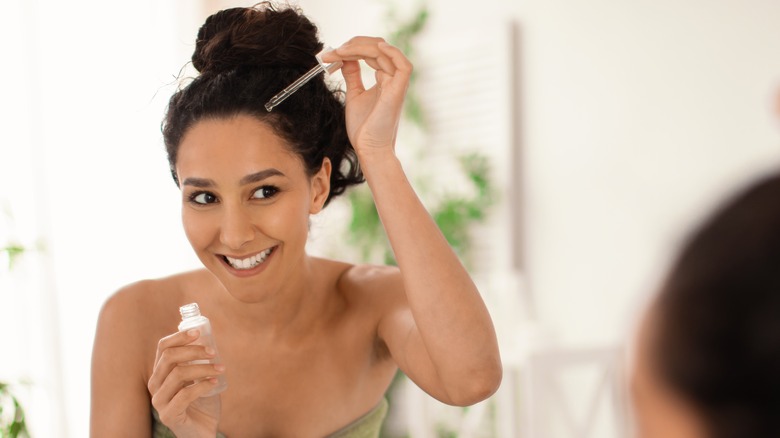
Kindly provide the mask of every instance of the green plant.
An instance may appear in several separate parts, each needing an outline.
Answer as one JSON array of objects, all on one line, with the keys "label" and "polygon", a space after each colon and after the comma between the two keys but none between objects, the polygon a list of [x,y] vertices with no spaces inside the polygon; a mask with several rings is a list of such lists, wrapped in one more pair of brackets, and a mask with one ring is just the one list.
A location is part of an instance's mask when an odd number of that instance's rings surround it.
[{"label": "green plant", "polygon": [[21,255],[25,252],[27,248],[18,244],[10,243],[0,249],[0,253],[4,252],[7,253],[9,270],[12,269],[15,263]]},{"label": "green plant", "polygon": [[[470,264],[468,255],[470,246],[469,230],[472,225],[484,221],[489,208],[495,201],[494,190],[489,176],[490,170],[488,159],[477,152],[457,157],[462,172],[474,189],[469,195],[449,193],[442,195],[437,199],[422,190],[421,196],[436,223],[449,243],[468,268]],[[396,262],[377,212],[370,190],[364,186],[351,190],[348,195],[351,212],[351,219],[347,232],[347,241],[359,249],[363,261],[395,265]],[[413,63],[416,54],[415,41],[426,27],[430,14],[425,3],[421,3],[409,18],[401,17],[399,11],[389,3],[386,18],[392,29],[388,34],[388,41],[403,51]],[[412,74],[404,106],[404,119],[424,133],[428,130],[424,109],[416,89],[418,76],[416,70]],[[404,148],[414,147],[416,156],[423,156],[426,151],[422,145],[404,144]],[[416,186],[423,189],[427,186],[424,175]]]},{"label": "green plant", "polygon": [[29,433],[27,428],[24,409],[14,395],[8,383],[0,382],[0,436],[10,438],[25,437],[29,437]]},{"label": "green plant", "polygon": [[[0,381],[0,437],[6,438],[29,437],[24,409],[12,390],[11,383]],[[19,259],[22,255],[31,249],[19,243],[13,242],[10,239],[0,247],[0,255],[6,253],[8,260],[8,272],[12,270]],[[10,223],[13,218],[10,212],[10,208],[6,206],[5,211],[7,219]]]}]

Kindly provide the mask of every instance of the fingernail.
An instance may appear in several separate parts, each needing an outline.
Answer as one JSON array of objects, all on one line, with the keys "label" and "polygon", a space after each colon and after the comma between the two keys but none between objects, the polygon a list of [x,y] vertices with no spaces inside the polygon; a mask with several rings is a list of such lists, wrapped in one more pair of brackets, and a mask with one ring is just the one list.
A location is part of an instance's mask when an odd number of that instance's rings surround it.
[{"label": "fingernail", "polygon": [[200,332],[196,329],[192,329],[187,331],[187,335],[190,337],[197,337],[199,333]]},{"label": "fingernail", "polygon": [[215,364],[214,367],[215,370],[219,372],[223,372],[225,370],[225,366],[222,364]]},{"label": "fingernail", "polygon": [[214,354],[216,353],[215,350],[211,347],[205,347],[205,353],[210,356],[216,355]]}]

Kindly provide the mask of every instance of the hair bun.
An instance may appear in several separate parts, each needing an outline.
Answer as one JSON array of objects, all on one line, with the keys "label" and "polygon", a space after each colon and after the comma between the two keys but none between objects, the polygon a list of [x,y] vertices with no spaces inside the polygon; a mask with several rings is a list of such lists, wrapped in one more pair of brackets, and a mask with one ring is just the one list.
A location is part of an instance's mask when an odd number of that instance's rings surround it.
[{"label": "hair bun", "polygon": [[297,69],[308,69],[315,63],[314,55],[322,50],[323,45],[318,39],[316,26],[298,10],[291,7],[279,9],[268,1],[254,7],[246,8],[233,8],[220,11],[210,16],[200,28],[197,36],[196,47],[192,57],[193,66],[202,74],[210,72],[218,73],[235,69],[243,66],[263,68],[283,67]]}]

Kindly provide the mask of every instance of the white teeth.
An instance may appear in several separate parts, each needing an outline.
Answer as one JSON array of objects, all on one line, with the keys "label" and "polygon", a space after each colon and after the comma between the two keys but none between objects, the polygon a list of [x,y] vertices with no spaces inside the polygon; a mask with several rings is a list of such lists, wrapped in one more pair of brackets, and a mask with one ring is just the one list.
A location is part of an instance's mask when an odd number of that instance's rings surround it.
[{"label": "white teeth", "polygon": [[249,269],[254,267],[263,262],[269,256],[273,249],[274,248],[270,248],[266,250],[253,256],[249,257],[245,259],[237,259],[225,256],[226,259],[233,268],[238,269]]}]

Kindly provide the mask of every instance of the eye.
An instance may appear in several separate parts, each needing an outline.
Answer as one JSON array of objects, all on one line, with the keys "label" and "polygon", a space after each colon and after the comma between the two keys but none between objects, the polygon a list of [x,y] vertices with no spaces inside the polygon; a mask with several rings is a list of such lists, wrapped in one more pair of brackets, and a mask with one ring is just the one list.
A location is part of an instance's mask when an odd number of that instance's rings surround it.
[{"label": "eye", "polygon": [[280,191],[277,187],[267,185],[259,188],[254,192],[252,197],[256,199],[267,199],[272,197]]},{"label": "eye", "polygon": [[204,205],[215,203],[217,200],[216,196],[211,193],[207,192],[197,192],[190,195],[189,200],[195,204]]}]

